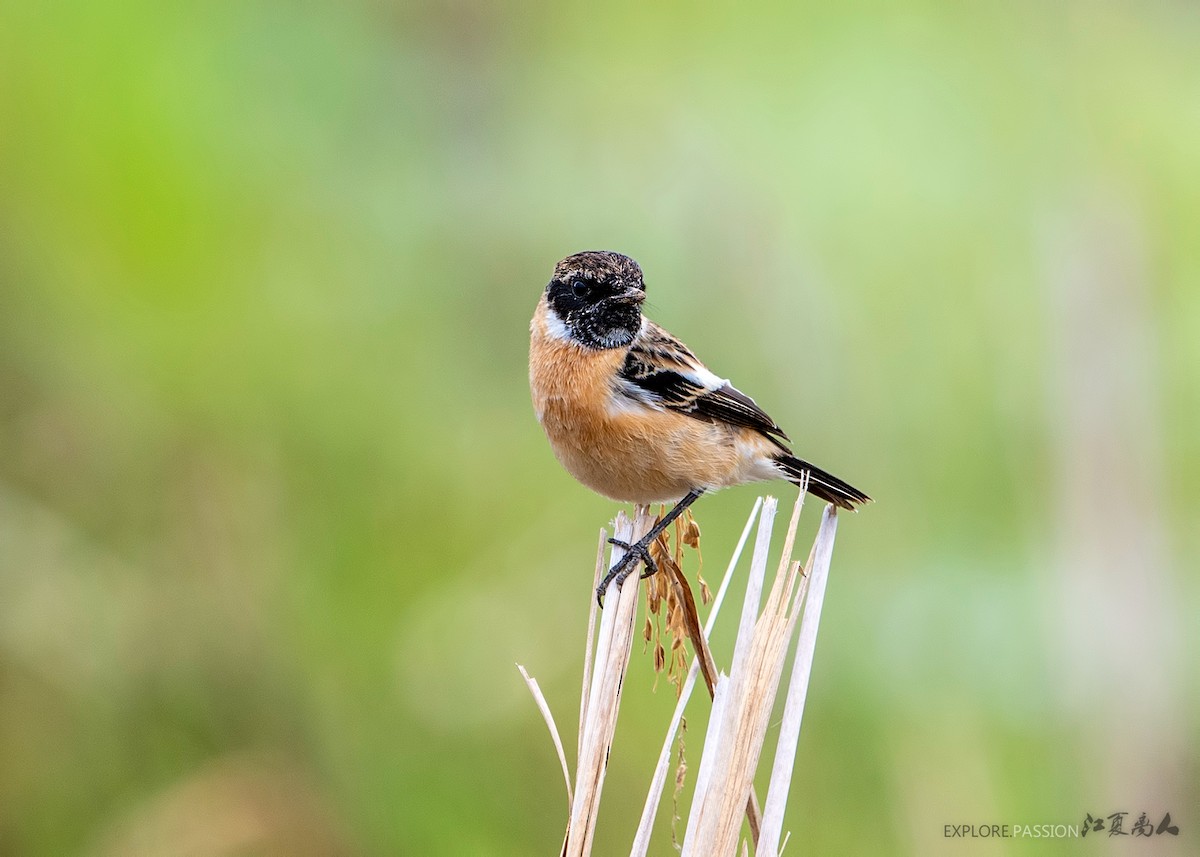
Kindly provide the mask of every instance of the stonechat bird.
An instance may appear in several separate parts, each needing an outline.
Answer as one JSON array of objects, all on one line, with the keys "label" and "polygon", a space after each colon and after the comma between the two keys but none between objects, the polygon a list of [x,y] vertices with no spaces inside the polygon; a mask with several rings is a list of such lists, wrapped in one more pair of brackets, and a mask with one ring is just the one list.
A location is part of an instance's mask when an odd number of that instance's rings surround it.
[{"label": "stonechat bird", "polygon": [[792,454],[786,433],[750,398],[704,366],[684,343],[641,314],[646,292],[641,268],[635,260],[612,251],[587,251],[560,260],[539,301],[531,323],[530,384],[536,414],[560,463],[582,484],[611,499],[639,504],[676,503],[646,536],[633,545],[609,539],[627,551],[609,571],[596,593],[599,600],[614,577],[621,584],[641,559],[650,575],[655,569],[647,548],[668,525],[704,493],[747,482],[782,479],[806,486],[809,493],[840,508],[853,509],[871,500],[865,493]]}]

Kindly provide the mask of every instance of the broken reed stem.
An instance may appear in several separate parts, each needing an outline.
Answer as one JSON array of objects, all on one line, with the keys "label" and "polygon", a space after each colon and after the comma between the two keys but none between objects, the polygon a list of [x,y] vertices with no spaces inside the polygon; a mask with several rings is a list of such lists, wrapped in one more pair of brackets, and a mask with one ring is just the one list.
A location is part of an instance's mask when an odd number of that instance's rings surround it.
[{"label": "broken reed stem", "polygon": [[[682,847],[683,857],[725,857],[740,853],[776,857],[778,849],[836,528],[836,509],[826,507],[806,568],[791,557],[804,495],[803,489],[793,511],[776,575],[760,613],[769,548],[777,504],[773,497],[756,503],[719,588],[704,629],[700,628],[686,580],[671,575],[676,601],[687,608],[688,628],[696,653],[678,697],[631,850],[631,857],[645,857],[665,783],[673,744],[698,675],[713,677],[713,703]],[[552,735],[568,785],[570,818],[561,853],[565,857],[587,857],[591,852],[601,792],[632,644],[639,585],[632,576],[619,591],[610,584],[597,631],[595,601],[588,593],[591,607],[581,703],[575,787],[571,788],[561,741],[536,681],[525,677]],[[717,673],[707,641],[759,509],[757,537],[729,675]],[[762,818],[752,786],[788,651],[799,626],[798,641]],[[649,531],[655,520],[640,506],[632,522],[622,512],[616,520],[615,537],[632,543]],[[602,530],[595,580],[624,553],[614,546],[608,566],[603,563],[605,534]],[[749,821],[752,843],[738,843],[743,816]]]},{"label": "broken reed stem", "polygon": [[[586,707],[581,710],[579,747],[574,796],[562,854],[566,857],[583,857],[590,854],[609,752],[614,734],[623,681],[631,653],[640,580],[632,575],[618,590],[615,580],[610,584],[605,594],[606,608],[601,615],[591,671]],[[633,544],[652,529],[654,521],[645,507],[639,507],[632,522],[622,512],[617,517],[614,538]],[[620,559],[625,550],[614,545],[611,554],[610,565]]]},{"label": "broken reed stem", "polygon": [[[582,686],[580,704],[580,724],[577,748],[577,759],[582,756],[583,723],[584,714],[587,709],[591,679],[591,673],[598,605],[590,603],[587,633],[585,643]],[[600,528],[592,591],[597,589],[605,571],[603,562],[607,541],[606,529]]]},{"label": "broken reed stem", "polygon": [[[707,633],[701,630],[693,596],[687,581],[676,567],[669,567],[670,582],[679,603],[685,605],[684,614],[689,634],[696,656],[696,661],[704,678],[711,699],[715,699],[717,672],[716,664],[707,641]],[[750,829],[751,837],[756,846],[760,836],[761,812],[757,797],[752,786],[744,810]],[[742,541],[734,558],[734,563],[740,554]],[[746,533],[751,524],[748,520]],[[756,502],[755,511],[759,507]]]},{"label": "broken reed stem", "polygon": [[763,823],[756,851],[757,855],[774,855],[778,853],[784,812],[790,787],[802,718],[812,666],[818,629],[831,560],[837,521],[835,507],[827,506],[823,513],[821,525],[808,558],[807,590],[790,680],[763,815]]},{"label": "broken reed stem", "polygon": [[[728,676],[721,676],[714,702],[683,847],[683,857],[732,854],[736,851],[741,825],[741,811],[753,793],[753,783],[799,605],[808,582],[800,576],[801,566],[790,557],[804,496],[803,492],[797,501],[787,533],[779,567],[761,614],[752,622],[767,559],[766,551],[756,551],[743,614],[742,630],[735,647],[734,664]],[[759,546],[766,546],[770,535],[760,523]],[[769,853],[760,840],[754,844],[756,853]]]},{"label": "broken reed stem", "polygon": [[[646,801],[631,851],[631,857],[644,857],[648,852],[650,836],[668,772],[672,747],[683,717],[683,713],[701,670],[701,663],[706,658],[711,660],[712,656],[707,644],[707,638],[711,635],[725,598],[735,568],[740,558],[752,527],[760,508],[766,516],[768,507],[773,518],[776,502],[774,498],[767,498],[766,504],[761,497],[756,500],[713,601],[708,619],[703,630],[703,650],[694,657],[677,702],[653,775],[649,794]],[[710,687],[710,696],[714,690]]]}]

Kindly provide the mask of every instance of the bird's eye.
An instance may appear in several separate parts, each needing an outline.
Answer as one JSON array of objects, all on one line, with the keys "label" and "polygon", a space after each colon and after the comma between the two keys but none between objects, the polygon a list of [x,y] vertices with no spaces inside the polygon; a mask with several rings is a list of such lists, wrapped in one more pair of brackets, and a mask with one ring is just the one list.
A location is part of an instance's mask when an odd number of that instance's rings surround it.
[{"label": "bird's eye", "polygon": [[575,296],[581,298],[585,298],[591,294],[591,285],[585,281],[581,280],[574,280],[571,285],[572,291]]}]

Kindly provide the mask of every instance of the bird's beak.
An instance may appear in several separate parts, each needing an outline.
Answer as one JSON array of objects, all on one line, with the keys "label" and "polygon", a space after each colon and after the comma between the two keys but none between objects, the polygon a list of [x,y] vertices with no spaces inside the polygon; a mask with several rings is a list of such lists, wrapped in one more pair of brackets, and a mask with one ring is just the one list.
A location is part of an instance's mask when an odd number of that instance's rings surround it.
[{"label": "bird's beak", "polygon": [[645,294],[644,290],[634,287],[629,287],[622,292],[614,296],[612,300],[618,303],[640,306],[645,301]]}]

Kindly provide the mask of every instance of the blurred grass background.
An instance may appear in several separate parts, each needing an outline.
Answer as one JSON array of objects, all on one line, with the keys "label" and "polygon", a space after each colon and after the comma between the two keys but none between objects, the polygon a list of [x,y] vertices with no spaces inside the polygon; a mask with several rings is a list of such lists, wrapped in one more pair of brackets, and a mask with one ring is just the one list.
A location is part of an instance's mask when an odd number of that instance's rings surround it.
[{"label": "blurred grass background", "polygon": [[[800,453],[870,492],[879,502],[842,523],[789,816],[798,854],[956,854],[979,849],[942,836],[946,823],[1080,823],[1085,815],[1171,811],[1182,835],[1153,842],[1196,854],[1200,527],[1200,13],[1185,3],[683,5],[284,3],[131,3],[0,4],[0,853],[7,855],[552,854],[567,812],[550,744],[512,662],[539,677],[566,733],[572,731],[596,531],[617,511],[559,470],[533,418],[526,386],[527,320],[557,258],[585,248],[619,249],[644,265],[652,314],[788,428]],[[598,855],[625,850],[673,697],[636,657],[599,824]],[[757,490],[746,486],[699,503],[710,581],[728,555]],[[1006,841],[989,853],[1060,853],[1062,843]],[[693,771],[705,717],[692,715]]]}]

